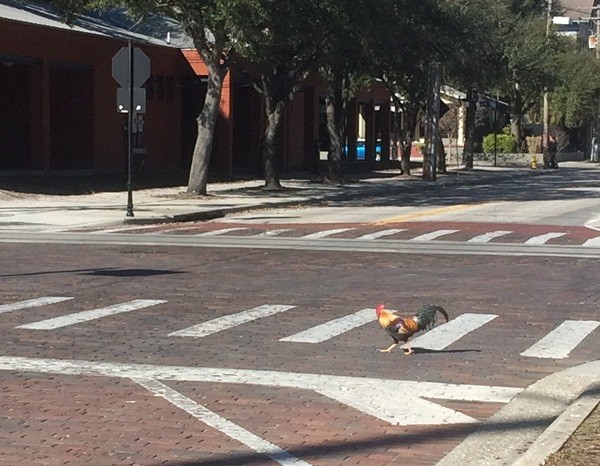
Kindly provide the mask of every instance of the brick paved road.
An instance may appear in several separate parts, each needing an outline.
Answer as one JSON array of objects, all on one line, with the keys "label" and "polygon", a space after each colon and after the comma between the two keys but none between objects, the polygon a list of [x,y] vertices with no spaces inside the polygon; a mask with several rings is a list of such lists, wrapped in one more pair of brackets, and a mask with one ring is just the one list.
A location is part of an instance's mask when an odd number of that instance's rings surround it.
[{"label": "brick paved road", "polygon": [[[470,433],[476,424],[395,425],[355,407],[339,393],[330,393],[344,379],[343,392],[357,380],[367,384],[356,389],[362,398],[391,397],[381,400],[380,411],[419,411],[424,399],[475,419],[485,419],[503,406],[505,402],[452,399],[425,382],[520,389],[548,374],[596,358],[600,351],[597,328],[562,359],[525,357],[520,354],[567,320],[598,321],[598,260],[560,258],[391,255],[372,253],[338,253],[303,251],[204,249],[167,247],[4,244],[0,250],[0,306],[45,296],[74,298],[42,306],[0,312],[0,362],[13,368],[1,371],[0,464],[191,464],[202,465],[261,464],[434,464]],[[422,349],[411,357],[376,352],[391,342],[373,322],[315,344],[280,341],[284,337],[373,306],[381,300],[396,308],[413,311],[426,302],[440,303],[455,317],[467,313],[498,316],[440,351]],[[266,304],[295,306],[289,310],[200,338],[168,336],[172,332]],[[17,327],[48,319],[140,299],[167,302],[44,331]],[[386,380],[420,382],[418,398],[399,381],[398,392],[391,395]],[[86,361],[68,370],[51,359]],[[163,388],[151,385],[163,371]],[[305,374],[330,376],[317,383]],[[39,360],[43,368],[24,370]],[[254,435],[245,445],[240,439],[246,434]],[[179,408],[172,402],[177,395],[181,397]]]}]

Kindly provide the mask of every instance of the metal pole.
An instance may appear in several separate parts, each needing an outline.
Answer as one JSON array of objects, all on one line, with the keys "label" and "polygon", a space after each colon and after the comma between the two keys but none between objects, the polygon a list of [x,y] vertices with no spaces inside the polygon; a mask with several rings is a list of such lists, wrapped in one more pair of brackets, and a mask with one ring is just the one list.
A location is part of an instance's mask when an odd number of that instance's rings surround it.
[{"label": "metal pole", "polygon": [[131,41],[128,42],[129,70],[129,98],[128,121],[128,162],[127,187],[128,191],[127,208],[126,217],[134,217],[133,209],[132,186],[132,168],[133,146],[133,115],[134,111],[133,92],[133,82],[134,66],[133,49]]},{"label": "metal pole", "polygon": [[[548,166],[548,145],[549,141],[548,137],[549,133],[549,111],[548,92],[547,88],[544,88],[543,101],[543,135],[542,139],[543,157],[544,167],[547,168]],[[550,27],[552,19],[551,13],[552,7],[552,0],[548,0],[547,5],[547,14],[546,35],[546,39],[548,39],[550,32]]]},{"label": "metal pole", "polygon": [[494,104],[494,129],[493,127],[494,135],[494,167],[498,166],[497,165],[497,142],[498,120],[498,107],[499,95],[497,92],[496,96],[496,100]]},{"label": "metal pole", "polygon": [[600,38],[600,22],[597,17],[594,21],[596,24],[596,58],[600,58],[600,42],[599,44]]}]

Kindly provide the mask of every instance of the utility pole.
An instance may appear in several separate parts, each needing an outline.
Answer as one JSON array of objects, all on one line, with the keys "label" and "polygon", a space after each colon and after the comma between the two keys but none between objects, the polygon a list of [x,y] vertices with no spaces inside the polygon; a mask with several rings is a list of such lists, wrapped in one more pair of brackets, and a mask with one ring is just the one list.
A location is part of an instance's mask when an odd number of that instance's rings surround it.
[{"label": "utility pole", "polygon": [[[548,159],[549,127],[549,111],[548,92],[547,88],[544,88],[543,101],[543,134],[542,138],[543,158],[544,168],[548,168]],[[546,35],[546,41],[548,42],[550,32],[550,28],[552,20],[552,0],[547,0],[547,12]]]}]

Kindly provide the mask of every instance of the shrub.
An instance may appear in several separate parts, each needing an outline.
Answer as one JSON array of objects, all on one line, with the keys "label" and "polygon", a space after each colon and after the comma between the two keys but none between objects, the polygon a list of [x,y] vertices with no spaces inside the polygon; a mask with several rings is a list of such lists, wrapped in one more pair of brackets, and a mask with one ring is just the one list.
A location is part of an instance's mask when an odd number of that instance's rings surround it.
[{"label": "shrub", "polygon": [[[517,143],[513,136],[508,134],[496,134],[496,153],[517,153]],[[486,153],[494,153],[494,134],[487,134],[483,139],[483,151]]]}]

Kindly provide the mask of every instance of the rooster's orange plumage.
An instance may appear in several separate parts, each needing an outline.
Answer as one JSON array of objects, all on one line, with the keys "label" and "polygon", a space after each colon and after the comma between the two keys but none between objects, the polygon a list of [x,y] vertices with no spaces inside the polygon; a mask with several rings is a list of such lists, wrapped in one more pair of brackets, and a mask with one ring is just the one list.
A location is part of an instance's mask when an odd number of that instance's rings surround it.
[{"label": "rooster's orange plumage", "polygon": [[[449,319],[447,312],[441,306],[429,304],[422,307],[414,316],[408,317],[403,317],[398,315],[391,311],[385,309],[383,303],[376,306],[376,313],[380,326],[387,331],[395,342],[387,348],[379,351],[384,352],[391,352],[401,341],[407,343],[409,338],[419,331],[429,330],[435,326],[437,312],[443,315],[447,323]],[[404,349],[405,354],[412,354],[414,351],[409,346]]]}]

